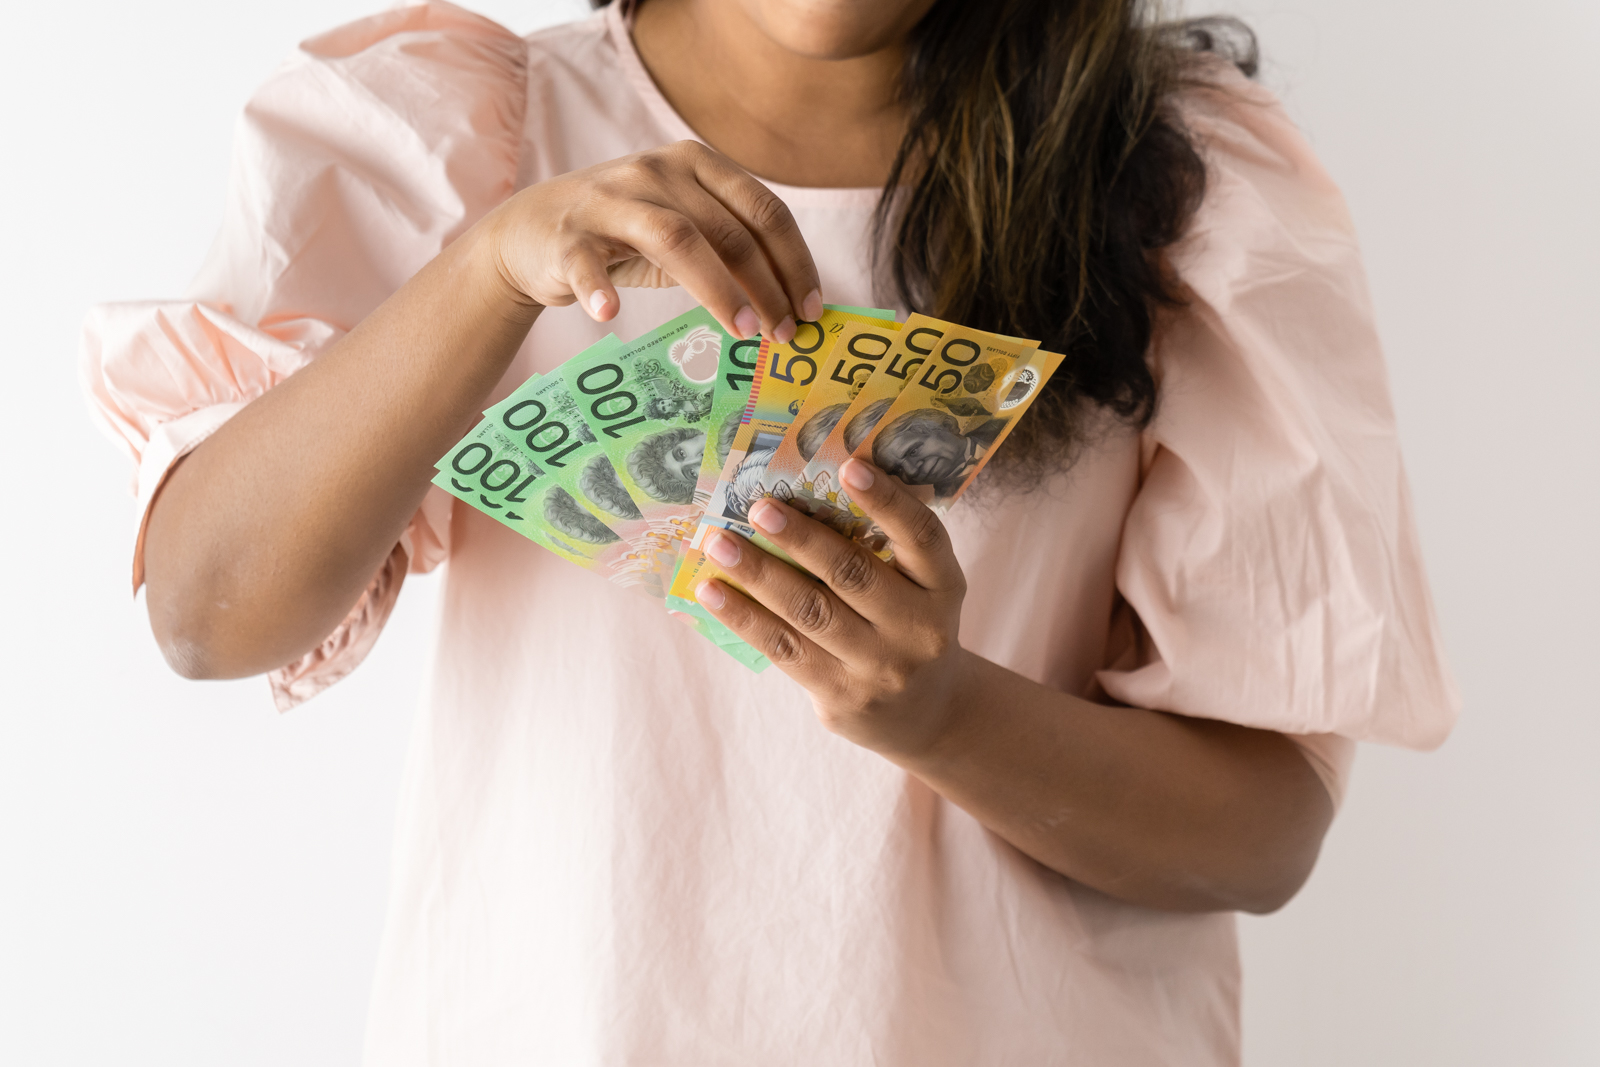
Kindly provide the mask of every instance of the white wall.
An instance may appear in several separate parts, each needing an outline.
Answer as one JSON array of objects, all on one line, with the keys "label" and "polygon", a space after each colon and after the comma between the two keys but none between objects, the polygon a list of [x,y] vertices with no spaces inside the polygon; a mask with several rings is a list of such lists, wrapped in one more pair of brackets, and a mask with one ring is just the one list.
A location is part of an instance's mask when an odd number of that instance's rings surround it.
[{"label": "white wall", "polygon": [[[382,909],[391,809],[431,623],[433,586],[415,581],[367,667],[304,710],[276,716],[261,682],[187,684],[166,672],[126,584],[132,518],[123,463],[87,422],[73,375],[78,320],[93,301],[179,294],[200,261],[220,211],[231,122],[242,100],[297,39],[372,9],[379,0],[226,5],[164,0],[133,4],[33,4],[10,16],[0,79],[0,303],[8,330],[0,441],[15,484],[0,529],[0,951],[0,1063],[24,1065],[335,1065],[355,1062]],[[1592,312],[1600,271],[1600,91],[1592,74],[1600,44],[1600,5],[1590,0],[1529,0],[1521,4],[1289,0],[1235,4],[1263,32],[1268,72],[1346,190],[1365,239],[1431,575],[1467,706],[1458,734],[1435,755],[1363,750],[1350,799],[1309,888],[1280,916],[1245,921],[1247,1059],[1253,1065],[1572,1065],[1600,1063],[1600,705],[1587,675],[1597,656],[1600,524],[1600,329]],[[499,1],[478,8],[521,30],[564,17],[581,4]]]}]

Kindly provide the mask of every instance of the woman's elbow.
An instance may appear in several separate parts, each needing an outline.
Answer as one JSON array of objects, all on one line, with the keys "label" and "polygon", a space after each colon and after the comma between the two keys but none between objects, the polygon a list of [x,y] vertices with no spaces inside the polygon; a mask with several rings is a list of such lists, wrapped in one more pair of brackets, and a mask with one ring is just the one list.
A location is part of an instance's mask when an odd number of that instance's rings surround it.
[{"label": "woman's elbow", "polygon": [[229,669],[229,657],[215,620],[195,602],[202,599],[184,591],[168,589],[163,583],[152,581],[146,585],[147,607],[153,635],[169,667],[180,676],[192,680],[218,680],[243,676],[258,672]]},{"label": "woman's elbow", "polygon": [[1291,901],[1308,880],[1315,858],[1314,850],[1310,860],[1286,860],[1280,855],[1259,855],[1232,865],[1230,869],[1211,869],[1202,874],[1192,871],[1173,871],[1158,885],[1150,886],[1145,893],[1133,893],[1123,886],[1109,891],[1132,902],[1159,909],[1186,913],[1235,912],[1264,915],[1278,911]]},{"label": "woman's elbow", "polygon": [[146,604],[152,633],[170,669],[190,680],[224,680],[258,675],[298,658],[294,644],[311,647],[315,642],[295,642],[296,635],[285,632],[283,607],[253,588],[240,589],[239,583],[196,562],[182,569],[172,560],[152,560],[147,556]]},{"label": "woman's elbow", "polygon": [[1203,844],[1200,856],[1190,852],[1187,858],[1187,876],[1180,875],[1176,889],[1189,899],[1184,910],[1235,911],[1265,916],[1283,908],[1300,892],[1312,874],[1334,814],[1334,805],[1323,784],[1308,771],[1306,776],[1291,775],[1292,784],[1240,799],[1240,803],[1214,822],[1215,834],[1197,835]]},{"label": "woman's elbow", "polygon": [[224,676],[212,666],[212,659],[203,644],[181,637],[169,636],[164,640],[158,635],[157,643],[168,665],[175,673],[189,680],[218,680]]},{"label": "woman's elbow", "polygon": [[1295,865],[1287,870],[1261,879],[1257,883],[1246,888],[1231,909],[1255,915],[1269,915],[1282,909],[1294,898],[1307,882],[1314,866],[1316,853],[1314,849],[1309,860]]},{"label": "woman's elbow", "polygon": [[1231,909],[1266,916],[1281,909],[1295,897],[1308,881],[1320,854],[1321,846],[1334,814],[1331,800],[1318,782],[1312,795],[1302,803],[1300,814],[1276,835],[1276,840],[1255,855],[1237,884],[1238,899],[1230,905]]}]

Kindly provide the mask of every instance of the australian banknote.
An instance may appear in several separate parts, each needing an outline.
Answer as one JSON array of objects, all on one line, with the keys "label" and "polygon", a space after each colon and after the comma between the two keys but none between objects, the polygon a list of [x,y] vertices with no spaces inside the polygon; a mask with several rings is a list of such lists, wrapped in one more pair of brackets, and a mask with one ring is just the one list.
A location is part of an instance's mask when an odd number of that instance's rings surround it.
[{"label": "australian banknote", "polygon": [[669,593],[671,608],[694,613],[702,611],[693,599],[693,590],[699,583],[720,575],[720,569],[704,554],[703,545],[710,529],[733,529],[749,537],[756,533],[747,520],[750,504],[770,492],[765,476],[766,464],[777,451],[841,334],[854,324],[892,322],[892,311],[828,306],[817,321],[800,323],[795,338],[784,344],[763,341],[758,354],[756,372],[749,405],[737,429],[719,477],[695,531],[679,563]]},{"label": "australian banknote", "polygon": [[701,550],[709,530],[731,528],[781,556],[748,522],[750,505],[765,494],[784,498],[890,558],[888,542],[837,481],[839,464],[855,454],[895,476],[938,512],[946,509],[986,464],[1062,361],[1028,343],[917,315],[898,328],[887,311],[829,306],[817,323],[804,323],[788,345],[732,339],[704,309],[696,309],[627,344],[610,336],[543,376],[536,375],[484,414],[484,419],[438,463],[435,484],[563,558],[664,602],[666,609],[741,662],[759,671],[768,661],[698,605],[693,590],[720,571]]},{"label": "australian banknote", "polygon": [[664,585],[676,560],[678,543],[692,531],[702,507],[694,499],[713,422],[714,382],[724,373],[738,371],[731,354],[732,339],[705,308],[695,308],[633,341],[606,348],[592,348],[572,358],[560,369],[581,413],[610,460],[621,485],[637,505],[645,523],[639,548],[652,554],[652,563]]},{"label": "australian banknote", "polygon": [[[713,392],[707,442],[695,492],[695,503],[703,508],[715,486],[725,460],[748,405],[761,345],[760,336],[741,340],[730,340],[726,346],[727,365],[712,384]],[[710,341],[702,335],[696,338],[696,343],[705,344]]]},{"label": "australian banknote", "polygon": [[[666,593],[645,517],[622,483],[564,380],[571,363],[543,376],[535,375],[486,413],[480,425],[441,461],[437,484],[563,558],[661,601]],[[760,671],[768,665],[766,658],[708,614],[685,619],[691,628],[751,669]],[[624,346],[611,336],[581,355],[613,354]],[[509,463],[525,471],[513,486],[503,486]]]},{"label": "australian banknote", "polygon": [[838,502],[840,467],[876,425],[877,421],[921,369],[937,336],[942,336],[944,323],[928,316],[913,314],[908,318],[883,357],[876,361],[848,407],[834,418],[834,424],[808,461],[799,481],[789,486],[798,507],[826,519],[849,503]]},{"label": "australian banknote", "polygon": [[[521,449],[546,475],[532,486],[535,513],[543,520],[549,536],[572,542],[608,543],[608,534],[624,542],[627,550],[614,553],[613,569],[636,572],[642,589],[659,598],[665,591],[650,554],[647,520],[617,475],[609,457],[588,424],[565,378],[565,368],[559,368],[521,387],[485,413],[485,418],[516,439]],[[613,337],[604,343],[613,350],[621,346]]]},{"label": "australian banknote", "polygon": [[621,586],[644,586],[656,580],[640,562],[631,544],[590,511],[576,504],[565,508],[557,481],[550,475],[573,453],[553,448],[542,459],[535,459],[524,446],[528,433],[551,435],[543,420],[521,432],[503,421],[506,411],[515,411],[510,420],[520,426],[527,409],[517,406],[543,382],[537,375],[499,406],[438,462],[434,484],[564,559],[594,571]]},{"label": "australian banknote", "polygon": [[971,329],[918,313],[910,316],[886,355],[877,364],[848,408],[839,415],[831,431],[808,462],[800,480],[794,485],[795,505],[848,534],[860,518],[859,508],[852,510],[848,494],[838,480],[840,468],[872,433],[909,384],[930,371],[928,365],[939,345],[948,342],[993,344],[1017,354],[1032,347],[1033,342]]},{"label": "australian banknote", "polygon": [[766,466],[766,482],[773,495],[786,498],[803,481],[805,468],[891,349],[900,325],[896,322],[849,323],[843,329],[824,360],[817,377],[799,411]]},{"label": "australian banknote", "polygon": [[[986,339],[965,328],[948,330],[924,364],[851,453],[855,458],[868,461],[899,481],[936,513],[943,515],[989,461],[1062,362],[1063,356],[1031,347],[1018,351],[1019,342],[993,337]],[[851,500],[843,485],[832,497],[836,510],[831,521],[836,529],[880,552],[887,548],[887,536]]]}]

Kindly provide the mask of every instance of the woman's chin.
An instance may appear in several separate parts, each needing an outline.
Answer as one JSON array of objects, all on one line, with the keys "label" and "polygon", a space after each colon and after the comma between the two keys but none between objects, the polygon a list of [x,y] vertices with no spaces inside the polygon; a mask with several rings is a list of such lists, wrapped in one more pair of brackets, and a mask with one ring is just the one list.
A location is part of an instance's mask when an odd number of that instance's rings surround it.
[{"label": "woman's chin", "polygon": [[795,55],[809,59],[831,61],[848,60],[876,53],[902,40],[905,34],[933,6],[930,0],[743,0],[755,21],[774,44]]}]

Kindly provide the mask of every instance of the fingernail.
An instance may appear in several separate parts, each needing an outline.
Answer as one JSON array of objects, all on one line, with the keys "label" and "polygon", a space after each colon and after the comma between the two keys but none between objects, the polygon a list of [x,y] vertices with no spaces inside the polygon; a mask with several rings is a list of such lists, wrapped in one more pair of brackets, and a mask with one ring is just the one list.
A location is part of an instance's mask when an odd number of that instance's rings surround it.
[{"label": "fingernail", "polygon": [[810,321],[815,321],[819,319],[823,311],[823,303],[820,291],[812,290],[805,298],[802,305],[801,314],[804,319]]},{"label": "fingernail", "polygon": [[711,609],[719,609],[724,606],[726,599],[724,592],[716,585],[708,581],[700,584],[696,589],[696,599],[702,604]]},{"label": "fingernail", "polygon": [[763,499],[755,504],[751,509],[750,516],[753,524],[769,534],[779,532],[786,526],[787,518],[780,508]]},{"label": "fingernail", "polygon": [[774,328],[773,339],[776,343],[785,344],[793,340],[797,331],[796,323],[792,316],[787,316]]},{"label": "fingernail", "polygon": [[593,315],[597,317],[603,313],[607,303],[607,294],[601,290],[595,290],[589,299],[589,306]]},{"label": "fingernail", "polygon": [[724,566],[729,567],[736,565],[740,558],[741,553],[738,545],[734,542],[733,538],[725,534],[716,534],[712,539],[706,551],[711,557]]},{"label": "fingernail", "polygon": [[864,490],[868,489],[874,484],[875,476],[870,468],[864,462],[852,458],[845,463],[840,472],[841,480],[853,489]]},{"label": "fingernail", "polygon": [[742,339],[755,336],[759,331],[760,324],[758,317],[751,307],[745,306],[739,310],[734,319],[734,324]]}]

